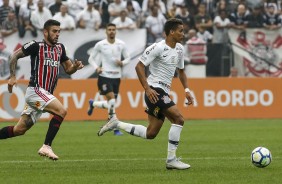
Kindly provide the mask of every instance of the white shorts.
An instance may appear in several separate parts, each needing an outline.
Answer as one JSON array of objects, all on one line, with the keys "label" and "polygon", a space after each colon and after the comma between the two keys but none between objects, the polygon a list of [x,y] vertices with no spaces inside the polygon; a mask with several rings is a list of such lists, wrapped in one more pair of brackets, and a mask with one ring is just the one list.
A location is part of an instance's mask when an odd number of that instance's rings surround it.
[{"label": "white shorts", "polygon": [[33,123],[36,123],[37,121],[41,116],[45,107],[51,102],[56,99],[56,97],[49,93],[49,92],[42,88],[36,87],[28,87],[26,91],[25,98],[26,104],[24,109],[21,115],[26,114],[26,115],[30,115],[33,121]]}]

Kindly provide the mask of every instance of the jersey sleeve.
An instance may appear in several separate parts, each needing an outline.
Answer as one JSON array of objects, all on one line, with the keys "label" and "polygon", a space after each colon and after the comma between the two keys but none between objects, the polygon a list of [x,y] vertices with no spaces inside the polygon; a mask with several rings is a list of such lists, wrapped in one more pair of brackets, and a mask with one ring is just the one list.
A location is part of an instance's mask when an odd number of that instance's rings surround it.
[{"label": "jersey sleeve", "polygon": [[37,42],[33,40],[34,41],[31,41],[27,43],[22,46],[22,50],[26,57],[27,56],[31,55],[35,55],[37,54],[39,50],[39,46]]},{"label": "jersey sleeve", "polygon": [[148,66],[158,55],[158,53],[157,44],[155,43],[153,44],[145,49],[145,50],[139,59],[145,66]]},{"label": "jersey sleeve", "polygon": [[64,46],[65,45],[61,44],[62,49],[62,53],[60,62],[62,63],[70,59],[68,57],[66,54],[66,51]]},{"label": "jersey sleeve", "polygon": [[125,65],[128,64],[131,58],[130,59],[130,55],[124,43],[123,42],[122,55],[124,59],[122,62],[124,66]]},{"label": "jersey sleeve", "polygon": [[95,61],[95,59],[99,53],[100,51],[100,44],[98,43],[97,42],[93,49],[88,59],[89,64],[91,64],[94,68],[96,71],[97,67],[101,64],[99,63],[95,63],[99,61]]},{"label": "jersey sleeve", "polygon": [[180,69],[184,69],[184,48],[181,44],[180,48],[181,48],[178,52],[178,66],[176,66]]}]

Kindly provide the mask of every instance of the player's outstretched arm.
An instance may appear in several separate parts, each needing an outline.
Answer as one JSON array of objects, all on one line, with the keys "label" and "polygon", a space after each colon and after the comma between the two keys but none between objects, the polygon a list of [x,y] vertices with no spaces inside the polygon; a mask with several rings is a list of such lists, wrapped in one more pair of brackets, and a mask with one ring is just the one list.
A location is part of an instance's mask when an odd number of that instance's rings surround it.
[{"label": "player's outstretched arm", "polygon": [[193,105],[194,103],[194,99],[188,87],[187,77],[184,71],[184,69],[179,69],[178,72],[179,70],[178,74],[179,72],[179,78],[185,90],[186,100],[187,98],[188,102],[187,104],[189,105]]},{"label": "player's outstretched arm", "polygon": [[63,61],[62,65],[66,73],[70,75],[74,73],[78,70],[82,69],[84,66],[81,61],[76,60],[73,62],[70,60],[68,60],[64,62]]},{"label": "player's outstretched arm", "polygon": [[17,62],[19,58],[21,58],[25,57],[25,56],[21,48],[19,49],[13,53],[10,57],[10,76],[8,82],[8,89],[9,93],[12,93],[13,86],[17,83],[16,76],[16,72]]}]

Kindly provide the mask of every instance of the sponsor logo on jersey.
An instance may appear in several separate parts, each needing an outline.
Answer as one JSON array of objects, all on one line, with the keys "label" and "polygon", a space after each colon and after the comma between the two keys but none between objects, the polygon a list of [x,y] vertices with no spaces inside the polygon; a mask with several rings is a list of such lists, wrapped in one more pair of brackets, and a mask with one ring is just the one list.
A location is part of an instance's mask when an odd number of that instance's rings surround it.
[{"label": "sponsor logo on jersey", "polygon": [[34,41],[30,41],[30,42],[24,45],[24,49],[26,49],[30,46],[36,42]]},{"label": "sponsor logo on jersey", "polygon": [[58,67],[59,66],[59,62],[57,61],[55,61],[51,58],[48,58],[44,59],[44,65],[55,67]]},{"label": "sponsor logo on jersey", "polygon": [[156,45],[155,43],[154,45],[153,45],[148,48],[150,50],[146,51],[147,56],[149,54],[150,54],[151,51],[154,50],[154,49]]}]

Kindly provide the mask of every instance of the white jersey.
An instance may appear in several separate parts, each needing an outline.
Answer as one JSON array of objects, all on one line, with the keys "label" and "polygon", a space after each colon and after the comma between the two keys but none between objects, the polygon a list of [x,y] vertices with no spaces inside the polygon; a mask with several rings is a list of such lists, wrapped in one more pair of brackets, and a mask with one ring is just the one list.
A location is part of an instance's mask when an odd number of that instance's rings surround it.
[{"label": "white jersey", "polygon": [[153,44],[147,48],[139,59],[145,66],[149,66],[150,74],[147,80],[148,84],[151,86],[161,88],[166,92],[169,93],[172,80],[174,76],[176,68],[183,69],[184,69],[184,57],[183,55],[184,51],[184,47],[179,43],[176,44],[175,48],[171,48],[165,43],[165,39],[161,41]]},{"label": "white jersey", "polygon": [[115,41],[113,44],[109,43],[107,39],[105,39],[100,41],[95,45],[93,50],[89,58],[89,63],[95,66],[95,59],[99,54],[101,61],[100,60],[102,69],[103,67],[103,72],[99,75],[104,77],[111,78],[121,78],[121,67],[117,65],[116,64],[116,60],[121,61],[121,57],[123,56],[124,60],[122,61],[123,65],[127,64],[129,62],[130,58],[129,54],[125,46],[124,42],[118,39],[115,39]]}]

